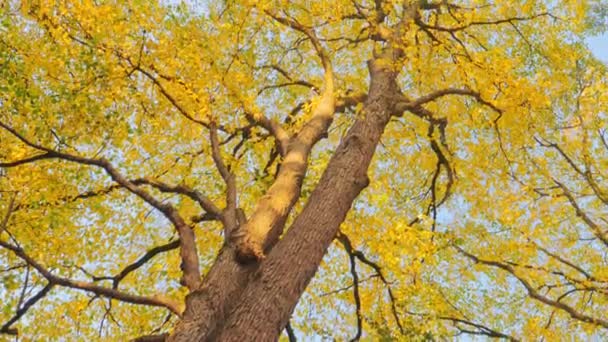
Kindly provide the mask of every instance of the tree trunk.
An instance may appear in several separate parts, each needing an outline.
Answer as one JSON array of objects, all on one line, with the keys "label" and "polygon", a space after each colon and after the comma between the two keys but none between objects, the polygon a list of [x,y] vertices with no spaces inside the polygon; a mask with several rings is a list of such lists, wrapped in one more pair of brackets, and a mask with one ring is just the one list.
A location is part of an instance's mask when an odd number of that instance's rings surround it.
[{"label": "tree trunk", "polygon": [[271,341],[276,340],[287,323],[290,316],[304,290],[314,275],[327,249],[334,239],[354,200],[368,184],[367,170],[382,133],[392,114],[392,104],[399,91],[394,81],[395,74],[370,62],[371,85],[368,99],[365,104],[364,116],[356,121],[336,151],[317,186],[311,195],[307,204],[283,239],[275,246],[248,285],[218,336],[220,341],[241,341],[245,338],[254,341]]},{"label": "tree trunk", "polygon": [[195,341],[214,340],[213,336],[218,324],[224,321],[227,313],[231,311],[243,290],[247,284],[248,278],[252,271],[258,268],[258,264],[250,264],[244,265],[237,262],[235,247],[226,245],[221,250],[213,265],[205,277],[199,289],[192,292],[186,297],[186,309],[182,319],[175,328],[173,333],[167,341]]},{"label": "tree trunk", "polygon": [[306,205],[282,240],[279,241],[260,264],[241,265],[235,260],[233,247],[225,246],[199,289],[188,296],[187,307],[184,317],[169,340],[174,341],[272,341],[277,340],[307,285],[314,275],[322,259],[356,197],[368,184],[367,170],[383,131],[393,112],[393,102],[399,93],[395,80],[396,74],[384,63],[370,61],[369,66],[371,82],[368,97],[364,105],[364,115],[357,119],[337,149]]}]

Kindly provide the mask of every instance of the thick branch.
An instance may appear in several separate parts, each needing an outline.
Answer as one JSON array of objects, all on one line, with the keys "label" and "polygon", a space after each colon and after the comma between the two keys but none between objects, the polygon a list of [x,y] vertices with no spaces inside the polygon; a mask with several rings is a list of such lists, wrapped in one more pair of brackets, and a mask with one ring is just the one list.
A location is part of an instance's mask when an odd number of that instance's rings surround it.
[{"label": "thick branch", "polygon": [[169,335],[167,334],[161,334],[157,335],[149,335],[141,336],[130,341],[133,342],[162,342],[166,341],[166,340]]},{"label": "thick branch", "polygon": [[273,340],[277,338],[286,324],[302,293],[317,269],[325,252],[335,237],[354,200],[369,182],[366,174],[374,152],[384,129],[390,120],[395,96],[398,91],[395,81],[396,73],[385,65],[370,60],[371,83],[369,96],[364,106],[365,114],[357,119],[330,160],[328,166],[304,208],[285,235],[269,253],[267,257],[245,289],[237,304],[219,332],[218,339],[224,341],[239,341],[244,335],[257,340]]},{"label": "thick branch", "polygon": [[249,220],[232,236],[236,246],[238,259],[242,262],[264,259],[265,254],[277,241],[283,230],[287,217],[300,195],[301,187],[308,165],[308,157],[312,148],[326,133],[333,119],[335,108],[333,72],[330,60],[313,30],[290,18],[281,17],[273,13],[265,12],[278,22],[304,34],[310,39],[320,59],[324,69],[324,90],[318,103],[313,110],[312,116],[295,137],[291,139],[275,181],[260,200]]}]

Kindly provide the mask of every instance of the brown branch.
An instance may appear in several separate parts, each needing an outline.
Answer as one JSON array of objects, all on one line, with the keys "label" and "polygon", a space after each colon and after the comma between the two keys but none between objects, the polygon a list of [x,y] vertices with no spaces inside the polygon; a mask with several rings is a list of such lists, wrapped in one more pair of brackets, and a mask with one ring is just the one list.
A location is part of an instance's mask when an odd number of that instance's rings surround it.
[{"label": "brown branch", "polygon": [[290,138],[289,134],[285,130],[280,124],[274,120],[268,118],[261,114],[254,114],[250,111],[246,111],[245,114],[247,118],[266,130],[274,137],[280,153],[283,157],[287,152],[287,150]]},{"label": "brown branch", "polygon": [[558,144],[549,142],[543,142],[538,138],[535,137],[535,139],[541,146],[555,149],[566,161],[572,168],[572,169],[582,177],[591,188],[593,192],[599,200],[608,205],[608,198],[599,187],[595,180],[593,178],[588,168],[588,164],[585,171],[578,167],[574,161]]},{"label": "brown branch", "polygon": [[18,335],[18,330],[14,328],[9,327],[16,322],[32,307],[50,291],[54,285],[53,283],[49,282],[46,286],[33,296],[25,302],[22,306],[18,308],[14,316],[8,320],[5,324],[0,327],[0,334]]},{"label": "brown branch", "polygon": [[178,185],[170,185],[160,181],[149,178],[141,178],[132,181],[134,184],[139,185],[145,184],[153,187],[162,192],[182,194],[188,197],[199,204],[203,210],[204,210],[214,218],[217,219],[221,219],[222,215],[221,209],[220,209],[208,198],[198,191],[186,186],[182,184]]},{"label": "brown branch", "polygon": [[391,308],[393,316],[401,334],[403,335],[405,333],[402,325],[399,318],[396,306],[396,300],[392,291],[390,284],[387,280],[384,275],[381,267],[376,263],[368,259],[361,251],[357,250],[352,247],[352,243],[347,235],[346,235],[340,231],[336,237],[337,240],[342,244],[349,255],[352,255],[368,266],[375,270],[380,279],[384,284],[386,286],[389,297],[391,301]]},{"label": "brown branch", "polygon": [[[264,12],[279,23],[291,28],[302,33],[307,36],[310,40],[317,54],[320,59],[325,70],[331,70],[331,65],[329,57],[322,46],[320,42],[313,29],[312,29],[301,24],[295,20],[291,18],[283,17],[278,16],[277,14],[267,10]],[[327,83],[327,77],[326,80]]]},{"label": "brown branch", "polygon": [[535,15],[523,17],[517,17],[517,16],[509,18],[499,19],[491,21],[473,21],[467,24],[459,26],[449,27],[445,27],[433,25],[429,25],[419,20],[416,21],[416,24],[427,29],[435,30],[440,31],[452,33],[464,30],[470,27],[477,26],[495,25],[506,24],[512,24],[516,22],[523,21],[527,21],[546,16],[556,19],[555,16],[548,12],[543,12]]},{"label": "brown branch", "polygon": [[575,172],[584,177],[584,173],[576,164],[556,143],[546,142],[541,141],[538,137],[534,137],[538,144],[544,147],[553,148],[558,151],[558,152],[566,161],[572,168]]},{"label": "brown branch", "polygon": [[[354,284],[352,283],[345,286],[326,292],[320,294],[319,297],[324,297],[336,294],[347,291],[353,288]],[[376,278],[380,278],[378,274],[373,274],[369,276],[358,280],[358,285],[363,284],[363,283]]]},{"label": "brown branch", "polygon": [[55,201],[51,202],[40,201],[32,203],[21,203],[15,206],[15,211],[26,209],[33,209],[48,206],[56,206],[62,204],[73,202],[78,200],[90,198],[105,195],[110,193],[115,190],[123,188],[120,184],[116,184],[97,190],[91,190],[75,195],[64,196]]},{"label": "brown branch", "polygon": [[[482,335],[495,338],[503,338],[513,342],[521,341],[516,338],[505,333],[500,332],[496,330],[475,322],[466,317],[460,318],[449,316],[442,315],[440,316],[433,316],[439,319],[445,321],[449,321],[453,323],[456,328],[462,333],[466,333],[476,335]],[[433,315],[426,313],[419,313],[405,310],[406,314],[427,318]],[[464,324],[480,329],[476,331],[472,331],[461,328],[456,324]],[[452,303],[448,302],[449,305],[457,312],[462,316],[461,310],[456,307]]]},{"label": "brown branch", "polygon": [[182,283],[186,285],[190,290],[196,289],[200,281],[200,273],[198,255],[193,231],[190,229],[174,207],[167,203],[163,203],[127,179],[105,158],[95,159],[82,157],[53,150],[32,142],[27,139],[12,128],[0,121],[0,126],[8,131],[25,144],[35,149],[45,152],[51,158],[64,160],[86,165],[99,167],[105,170],[115,182],[142,199],[147,203],[162,213],[174,226],[180,236],[181,246],[180,255],[181,253],[183,276]]},{"label": "brown branch", "polygon": [[401,116],[404,111],[420,111],[419,108],[425,104],[436,100],[442,97],[450,95],[460,95],[473,97],[480,103],[489,107],[498,113],[502,113],[502,110],[491,103],[485,100],[481,97],[480,93],[469,89],[448,88],[446,89],[438,90],[432,93],[420,97],[415,100],[411,100],[404,96],[400,99],[397,100],[399,101],[395,106],[395,116]]},{"label": "brown branch", "polygon": [[608,248],[608,237],[602,230],[582,209],[578,204],[576,200],[572,194],[566,186],[554,179],[554,181],[562,190],[564,194],[572,206],[575,210],[577,216],[581,218],[591,229],[596,237]]},{"label": "brown branch", "polygon": [[553,258],[566,265],[574,269],[585,276],[588,279],[594,281],[600,281],[591,275],[586,271],[579,266],[554,253],[551,252],[544,248],[540,246],[536,245],[537,248],[541,251]]},{"label": "brown branch", "polygon": [[[431,201],[426,211],[427,216],[432,212],[433,220],[432,230],[435,231],[437,214],[437,208],[443,204],[448,199],[451,194],[451,190],[454,183],[455,172],[441,146],[449,153],[446,136],[446,127],[448,122],[446,118],[439,118],[432,112],[422,106],[424,104],[430,102],[447,95],[465,95],[474,97],[481,100],[478,93],[465,89],[444,89],[422,97],[412,101],[404,97],[405,101],[398,104],[394,115],[401,116],[403,111],[407,110],[417,116],[429,123],[429,127],[427,133],[430,143],[431,148],[437,157],[437,164],[432,176],[430,188],[431,196]],[[437,199],[437,184],[441,171],[442,167],[446,169],[447,182],[445,191],[441,199]],[[436,140],[434,133],[437,126],[440,136],[440,143]],[[417,219],[411,222],[411,224],[416,223]]]},{"label": "brown branch", "polygon": [[351,243],[349,239],[341,235],[338,239],[343,245],[348,255],[350,263],[350,270],[353,280],[353,296],[355,301],[357,326],[357,331],[354,337],[349,341],[357,341],[361,338],[362,332],[362,324],[361,305],[361,301],[359,293],[359,278],[358,274],[356,270],[356,258],[353,252],[353,248]]},{"label": "brown branch", "polygon": [[607,134],[606,133],[607,130],[605,129],[601,129],[597,131],[600,137],[602,143],[606,150],[608,151],[608,140],[606,137]]},{"label": "brown branch", "polygon": [[258,261],[264,258],[265,254],[278,240],[288,216],[300,195],[302,183],[308,164],[308,157],[312,148],[326,133],[333,119],[335,107],[333,72],[330,60],[313,30],[300,24],[295,19],[280,17],[266,10],[267,15],[282,24],[306,35],[311,41],[324,69],[324,90],[319,101],[313,110],[311,118],[290,142],[280,169],[274,182],[259,201],[250,219],[235,232],[232,237],[236,247],[238,260],[242,262]]},{"label": "brown branch", "polygon": [[169,336],[168,332],[163,334],[155,335],[147,335],[138,337],[130,341],[133,342],[164,342]]},{"label": "brown branch", "polygon": [[[514,262],[510,261],[506,261],[505,264],[517,267],[531,270],[540,271],[555,275],[561,277],[566,280],[568,285],[575,286],[579,286],[578,290],[595,291],[605,294],[608,294],[608,290],[600,287],[590,285],[589,280],[596,282],[603,282],[598,279],[593,279],[583,280],[575,278],[567,274],[560,270],[554,270],[539,266],[532,265],[526,264],[521,264]],[[547,287],[552,287],[548,285]]]},{"label": "brown branch", "polygon": [[359,94],[354,94],[337,98],[335,104],[335,112],[337,113],[344,112],[346,109],[354,107],[363,102],[367,99],[367,94],[363,93],[357,93]]},{"label": "brown branch", "polygon": [[[160,92],[171,104],[181,115],[190,121],[200,125],[204,127],[209,128],[209,123],[205,121],[194,118],[184,107],[180,105],[176,98],[171,95],[165,88],[157,78],[149,72],[145,70],[139,66],[134,66],[135,70],[137,70],[149,79],[151,80],[154,85],[156,85]],[[127,59],[129,62],[131,61]]]},{"label": "brown branch", "polygon": [[300,86],[308,88],[315,88],[315,86],[311,83],[307,81],[301,80],[295,80],[297,81],[292,81],[278,84],[268,85],[261,88],[258,92],[258,96],[262,94],[264,91],[274,89],[292,86]]},{"label": "brown branch", "polygon": [[474,255],[467,252],[463,249],[457,246],[454,246],[460,253],[474,262],[483,264],[485,265],[499,268],[507,272],[517,279],[526,289],[530,297],[547,305],[563,311],[569,314],[573,319],[603,327],[608,329],[608,320],[592,317],[580,312],[569,306],[559,301],[553,300],[540,294],[529,282],[519,275],[517,273],[513,267],[507,264],[501,262],[482,259]]},{"label": "brown branch", "polygon": [[320,60],[324,70],[324,84],[325,88],[322,94],[321,99],[314,111],[311,119],[307,122],[299,133],[295,139],[304,144],[309,148],[317,142],[325,133],[331,123],[335,109],[333,70],[330,58],[321,43],[313,29],[303,25],[291,18],[285,17],[281,17],[269,11],[264,12],[279,23],[302,33],[309,38]]},{"label": "brown branch", "polygon": [[175,240],[166,244],[154,247],[150,249],[143,255],[135,261],[122,269],[119,273],[114,276],[96,276],[87,271],[83,267],[78,267],[81,271],[91,278],[95,282],[103,280],[112,280],[112,289],[117,289],[120,282],[123,279],[129,274],[143,266],[147,262],[157,255],[178,248],[180,244],[179,240]]},{"label": "brown branch", "polygon": [[53,158],[51,154],[47,153],[43,153],[43,154],[36,155],[31,157],[28,157],[23,159],[10,162],[0,162],[0,167],[3,167],[8,168],[22,165],[30,163],[35,161],[49,159]]},{"label": "brown branch", "polygon": [[288,322],[285,328],[286,331],[288,336],[289,342],[297,342],[297,339],[294,332],[292,327],[291,326],[290,322]]},{"label": "brown branch", "polygon": [[115,290],[118,286],[119,282],[132,272],[143,266],[146,262],[150,260],[157,255],[161,253],[176,249],[180,246],[180,240],[176,240],[169,243],[159,246],[157,246],[149,250],[142,256],[134,262],[128,265],[120,272],[112,278],[113,283],[113,287]]},{"label": "brown branch", "polygon": [[232,233],[238,226],[237,213],[237,199],[236,180],[234,175],[225,164],[221,155],[216,125],[212,124],[210,128],[210,138],[212,150],[212,157],[220,175],[226,184],[226,207],[222,216],[224,227],[224,237],[227,242]]},{"label": "brown branch", "polygon": [[[430,188],[432,197],[431,201],[433,218],[433,222],[432,231],[435,231],[437,216],[437,208],[445,202],[451,194],[451,189],[454,183],[454,171],[450,163],[433,134],[435,125],[434,123],[430,123],[427,135],[430,140],[431,148],[437,157],[436,169],[433,175]],[[441,170],[442,165],[445,168],[448,179],[445,191],[441,199],[437,200],[437,183]],[[445,140],[445,128],[447,124],[447,119],[438,120],[438,125],[444,146],[447,148]]]},{"label": "brown branch", "polygon": [[17,256],[26,262],[35,269],[53,286],[55,285],[69,288],[82,290],[102,296],[133,304],[163,307],[168,309],[177,315],[181,317],[181,311],[178,304],[168,299],[159,296],[149,297],[129,294],[113,289],[100,286],[87,282],[76,281],[58,276],[54,275],[48,270],[28,255],[23,249],[0,240],[0,246],[1,246],[11,251]]},{"label": "brown branch", "polygon": [[[196,190],[181,184],[176,186],[167,184],[151,178],[140,178],[130,180],[130,182],[136,185],[147,185],[165,193],[174,193],[184,195],[196,202],[207,212],[192,220],[196,222],[216,220],[221,219],[222,213],[220,209],[208,198]],[[115,184],[98,190],[91,190],[75,195],[61,197],[56,202],[51,202],[35,203],[36,207],[53,205],[57,205],[83,199],[105,195],[115,190],[124,188],[119,184]],[[19,204],[15,206],[14,211],[33,208],[35,204]],[[205,217],[201,221],[200,217]]]},{"label": "brown branch", "polygon": [[459,323],[468,325],[476,328],[480,330],[475,331],[471,331],[463,329],[457,326],[455,327],[461,332],[470,334],[479,335],[484,335],[489,337],[498,338],[503,338],[513,342],[521,341],[519,339],[490,328],[484,325],[467,320],[458,318],[444,316],[440,316],[439,319],[451,321],[455,323]]},{"label": "brown branch", "polygon": [[2,233],[7,228],[10,217],[15,209],[15,205],[14,207],[16,195],[12,195],[10,200],[9,203],[7,210],[3,219],[0,223],[0,233]]},{"label": "brown branch", "polygon": [[374,0],[376,13],[375,23],[377,24],[381,24],[385,20],[386,16],[383,6],[384,1],[382,0]]}]

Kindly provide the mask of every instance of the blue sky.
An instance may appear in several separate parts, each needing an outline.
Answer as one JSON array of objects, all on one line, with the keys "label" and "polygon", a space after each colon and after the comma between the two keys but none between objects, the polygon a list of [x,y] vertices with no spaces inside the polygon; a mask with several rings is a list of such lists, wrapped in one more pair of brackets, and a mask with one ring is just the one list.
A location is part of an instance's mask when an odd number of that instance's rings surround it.
[{"label": "blue sky", "polygon": [[596,36],[592,38],[587,38],[587,42],[589,46],[595,55],[597,57],[608,64],[608,32],[602,35]]}]

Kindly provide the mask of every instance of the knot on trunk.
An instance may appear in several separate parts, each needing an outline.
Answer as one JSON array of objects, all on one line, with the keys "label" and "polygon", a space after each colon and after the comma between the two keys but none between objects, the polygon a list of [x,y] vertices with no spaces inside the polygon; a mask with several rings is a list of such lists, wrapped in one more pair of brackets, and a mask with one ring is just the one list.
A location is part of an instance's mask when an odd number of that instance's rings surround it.
[{"label": "knot on trunk", "polygon": [[355,185],[361,188],[362,189],[366,188],[370,183],[370,180],[366,173],[363,174],[358,177],[356,177],[354,181]]},{"label": "knot on trunk", "polygon": [[235,249],[235,253],[236,259],[239,263],[244,264],[259,262],[265,258],[265,255],[263,249],[263,242],[253,238],[253,237],[245,232],[241,232],[237,231],[232,238]]}]

